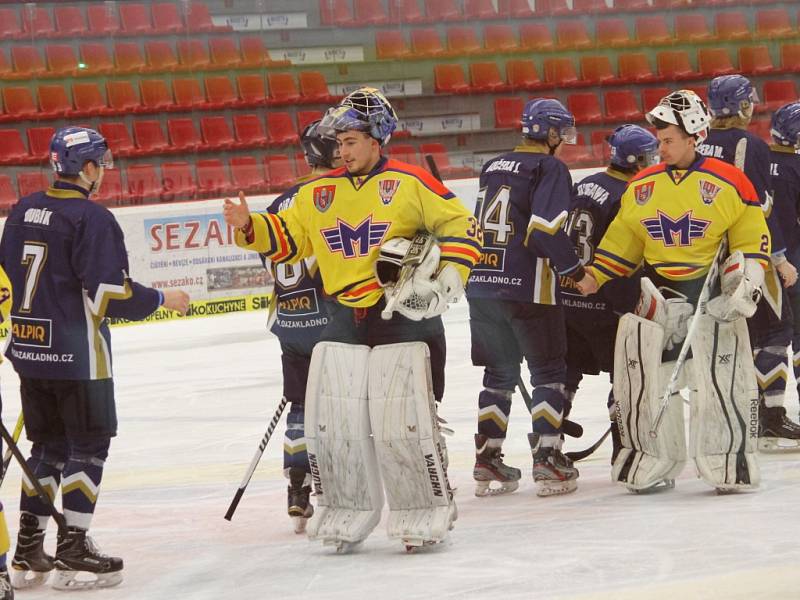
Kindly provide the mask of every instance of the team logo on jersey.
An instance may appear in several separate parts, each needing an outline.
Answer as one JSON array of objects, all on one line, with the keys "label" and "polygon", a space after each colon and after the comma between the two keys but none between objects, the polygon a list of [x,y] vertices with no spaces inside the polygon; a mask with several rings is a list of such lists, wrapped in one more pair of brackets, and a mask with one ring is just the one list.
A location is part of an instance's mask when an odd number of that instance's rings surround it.
[{"label": "team logo on jersey", "polygon": [[636,186],[634,189],[634,196],[635,200],[638,205],[643,205],[647,203],[652,196],[654,188],[655,182],[651,181]]},{"label": "team logo on jersey", "polygon": [[711,222],[706,220],[693,218],[691,209],[676,219],[672,218],[659,210],[657,216],[640,220],[646,229],[648,234],[652,239],[662,241],[666,247],[683,246],[690,246],[693,239],[704,237],[705,233]]},{"label": "team logo on jersey", "polygon": [[722,188],[719,186],[709,181],[701,179],[699,182],[701,198],[703,203],[710,206]]},{"label": "team logo on jersey", "polygon": [[380,246],[391,222],[373,222],[371,214],[355,227],[337,218],[337,226],[319,231],[331,252],[341,252],[345,258],[352,258],[368,256],[370,248]]},{"label": "team logo on jersey", "polygon": [[313,201],[316,208],[321,212],[325,212],[333,202],[336,188],[335,184],[315,187],[313,190]]},{"label": "team logo on jersey", "polygon": [[378,183],[380,197],[383,204],[388,205],[390,204],[400,184],[400,180],[380,180]]}]

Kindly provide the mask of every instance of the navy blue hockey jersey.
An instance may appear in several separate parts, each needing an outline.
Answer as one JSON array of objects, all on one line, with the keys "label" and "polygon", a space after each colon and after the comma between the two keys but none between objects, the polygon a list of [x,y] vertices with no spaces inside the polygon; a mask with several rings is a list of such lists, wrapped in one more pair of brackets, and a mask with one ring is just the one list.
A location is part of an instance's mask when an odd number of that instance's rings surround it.
[{"label": "navy blue hockey jersey", "polygon": [[783,146],[773,145],[771,149],[771,170],[774,199],[774,212],[781,227],[788,254],[795,254],[800,247],[800,225],[798,221],[800,214],[800,155],[796,154],[793,149]]},{"label": "navy blue hockey jersey", "polygon": [[[619,211],[621,197],[627,187],[628,179],[624,174],[612,168],[588,176],[575,185],[573,198],[567,226],[567,232],[583,265],[591,263],[594,257],[594,250],[599,244],[611,222]],[[607,314],[628,312],[633,310],[638,299],[640,286],[638,274],[630,277],[622,277],[608,282],[597,293],[583,297],[576,288],[572,279],[561,277],[562,304],[569,310],[589,310]]]},{"label": "navy blue hockey jersey", "polygon": [[11,316],[12,333],[6,353],[19,375],[31,378],[84,380],[108,378],[112,376],[110,335],[106,317],[119,317],[131,320],[143,319],[160,305],[161,295],[157,290],[140,285],[128,277],[129,268],[123,233],[113,215],[108,209],[88,199],[86,191],[70,183],[58,181],[45,192],[38,192],[23,198],[14,206],[7,220],[0,243],[0,263],[8,275],[14,290]]},{"label": "navy blue hockey jersey", "polygon": [[[277,264],[271,263],[271,269],[275,283],[270,313],[274,319],[271,330],[278,338],[285,342],[305,343],[315,343],[328,322],[327,308],[323,299],[324,295],[321,276],[315,258],[312,256],[292,264],[284,263]],[[266,211],[274,215],[292,205],[298,189],[305,182],[301,182],[276,198]]]},{"label": "navy blue hockey jersey", "polygon": [[570,241],[562,227],[568,215],[572,184],[570,173],[565,164],[556,158],[520,145],[512,151],[489,161],[484,165],[479,182],[480,189],[475,214],[484,230],[484,245],[480,260],[472,269],[467,290],[467,297],[496,299],[549,304],[557,304],[558,275],[573,276],[583,269]]},{"label": "navy blue hockey jersey", "polygon": [[[772,210],[772,183],[770,175],[770,155],[769,146],[754,133],[737,128],[728,129],[711,129],[707,138],[697,149],[700,154],[716,158],[736,166],[737,150],[744,161],[744,172],[753,185],[764,210],[770,234],[772,238],[771,253],[775,254],[785,251],[786,246],[778,219]],[[743,153],[739,148],[745,148]]]}]

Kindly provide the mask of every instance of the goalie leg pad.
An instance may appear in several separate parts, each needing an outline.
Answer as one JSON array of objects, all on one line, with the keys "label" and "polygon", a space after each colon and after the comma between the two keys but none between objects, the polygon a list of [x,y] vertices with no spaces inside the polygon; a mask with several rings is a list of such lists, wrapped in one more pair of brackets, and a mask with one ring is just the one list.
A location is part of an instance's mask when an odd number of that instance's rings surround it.
[{"label": "goalie leg pad", "polygon": [[622,446],[612,467],[612,479],[635,491],[652,489],[664,482],[674,479],[681,471],[686,461],[686,448],[682,402],[679,394],[675,394],[663,416],[656,439],[649,434],[662,401],[662,397],[674,363],[661,364],[664,330],[659,324],[632,314],[626,314],[620,320],[616,339],[613,392],[616,403],[616,415]]},{"label": "goalie leg pad", "polygon": [[313,481],[318,500],[318,509],[308,525],[309,539],[318,539],[342,549],[363,541],[379,522],[384,499],[369,419],[368,384],[369,347],[330,342],[319,342],[314,349],[310,366],[305,407],[306,438]]},{"label": "goalie leg pad", "polygon": [[743,318],[730,322],[721,323],[706,315],[702,315],[692,342],[692,351],[694,356],[690,437],[690,452],[696,463],[698,474],[705,482],[720,491],[751,489],[759,485],[760,478],[756,452],[758,436],[758,389],[746,322]]},{"label": "goalie leg pad", "polygon": [[447,476],[446,451],[438,423],[431,379],[428,345],[420,341],[376,346],[371,352],[369,362],[369,382],[370,416],[377,454],[390,511],[387,527],[388,537],[400,539],[408,546],[417,546],[443,541],[456,518],[456,506]]}]

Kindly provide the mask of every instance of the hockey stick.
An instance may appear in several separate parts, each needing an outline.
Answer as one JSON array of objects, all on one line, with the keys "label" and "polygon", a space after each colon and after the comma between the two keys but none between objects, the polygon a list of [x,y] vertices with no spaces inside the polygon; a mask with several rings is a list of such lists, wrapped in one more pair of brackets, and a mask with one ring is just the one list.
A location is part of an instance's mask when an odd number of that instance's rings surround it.
[{"label": "hockey stick", "polygon": [[280,419],[284,409],[288,401],[286,397],[283,397],[280,402],[263,438],[260,443],[241,483],[235,494],[233,499],[224,517],[226,520],[230,521],[256,468],[270,438]]},{"label": "hockey stick", "polygon": [[692,339],[697,328],[700,314],[705,311],[712,287],[716,282],[719,271],[719,264],[722,256],[727,247],[727,239],[723,238],[713,260],[706,277],[698,299],[697,304],[677,359],[666,388],[663,395],[661,404],[649,432],[650,438],[657,438],[657,432],[672,395],[676,392],[675,386],[689,351]]},{"label": "hockey stick", "polygon": [[565,456],[574,462],[582,460],[594,453],[603,443],[612,431],[610,426],[604,433],[601,438],[589,447],[581,451],[566,452]]},{"label": "hockey stick", "polygon": [[431,173],[439,182],[443,181],[439,170],[434,158],[431,154],[425,154],[425,160]]},{"label": "hockey stick", "polygon": [[[578,423],[567,419],[562,420],[562,430],[564,434],[574,438],[580,438],[583,434],[583,427]],[[517,386],[530,413],[532,413],[533,407],[533,401],[531,395],[528,393],[521,375],[520,375],[517,382]]]},{"label": "hockey stick", "polygon": [[32,471],[25,458],[22,454],[12,436],[4,425],[0,421],[0,434],[15,458],[18,461],[25,476],[30,482],[56,523],[60,534],[66,534],[67,528],[67,524],[64,515],[56,509],[54,503],[36,476]]},{"label": "hockey stick", "polygon": [[[9,445],[3,457],[2,468],[2,473],[0,473],[0,487],[1,487],[10,464],[12,456],[12,451]],[[14,430],[12,436],[15,443],[19,440],[24,424],[24,415],[21,410]]]}]

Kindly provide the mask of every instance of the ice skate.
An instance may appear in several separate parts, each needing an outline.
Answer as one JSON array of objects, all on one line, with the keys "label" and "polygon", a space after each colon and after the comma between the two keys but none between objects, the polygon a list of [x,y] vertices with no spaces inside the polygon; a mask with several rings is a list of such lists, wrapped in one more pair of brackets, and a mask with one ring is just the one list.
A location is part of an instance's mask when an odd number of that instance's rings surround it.
[{"label": "ice skate", "polygon": [[123,559],[102,554],[92,539],[87,535],[86,530],[70,527],[65,535],[59,534],[57,550],[54,561],[55,567],[55,573],[52,584],[53,589],[66,590],[113,587],[120,584],[122,579]]},{"label": "ice skate", "polygon": [[[481,434],[475,434],[476,460],[473,472],[473,477],[476,481],[475,496],[480,497],[510,493],[518,489],[521,476],[521,470],[511,467],[503,463],[501,449],[502,439],[491,439]],[[499,482],[499,487],[491,487],[491,482]]]},{"label": "ice skate", "polygon": [[539,442],[539,434],[532,433],[527,435],[531,445],[533,457],[533,465],[532,474],[537,487],[537,495],[541,497],[571,493],[577,489],[577,479],[579,475],[578,469],[574,467],[572,462],[558,449],[553,447],[540,447]]},{"label": "ice skate", "polygon": [[14,600],[14,590],[11,584],[8,569],[4,568],[0,570],[0,600]]},{"label": "ice skate", "polygon": [[800,451],[800,425],[793,422],[786,416],[786,411],[784,407],[767,407],[762,404],[760,408],[759,419],[759,434],[758,445],[759,451],[768,453],[773,452],[785,452]]},{"label": "ice skate", "polygon": [[288,487],[288,513],[292,520],[295,533],[300,534],[305,533],[307,524],[314,512],[313,506],[310,502],[311,487],[310,482],[310,474],[307,474],[304,469],[293,467],[289,469],[290,484]]},{"label": "ice skate", "polygon": [[45,583],[54,567],[53,558],[45,553],[43,546],[46,531],[38,529],[39,519],[31,513],[23,512],[20,517],[20,526],[15,553],[11,563],[10,580],[14,588],[21,589],[39,586]]}]

